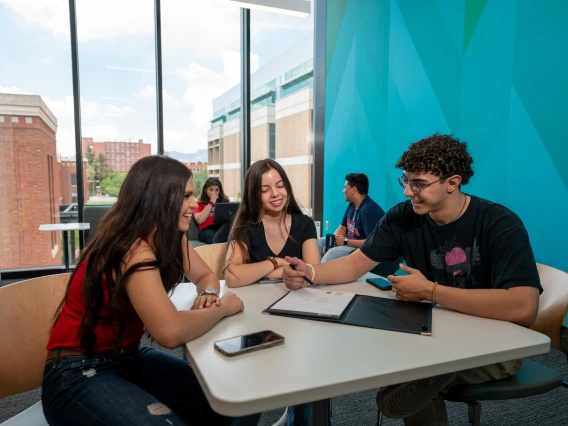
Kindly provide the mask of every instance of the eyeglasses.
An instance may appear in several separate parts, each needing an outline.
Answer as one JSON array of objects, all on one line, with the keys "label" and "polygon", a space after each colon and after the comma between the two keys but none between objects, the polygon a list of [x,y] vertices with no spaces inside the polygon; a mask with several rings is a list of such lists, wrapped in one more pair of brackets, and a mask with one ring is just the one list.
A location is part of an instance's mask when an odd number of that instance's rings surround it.
[{"label": "eyeglasses", "polygon": [[422,190],[431,185],[435,183],[440,182],[446,179],[447,178],[442,178],[433,182],[425,184],[423,183],[418,183],[412,180],[408,181],[405,176],[402,176],[398,178],[399,185],[404,189],[409,185],[411,190],[415,195],[419,194]]}]

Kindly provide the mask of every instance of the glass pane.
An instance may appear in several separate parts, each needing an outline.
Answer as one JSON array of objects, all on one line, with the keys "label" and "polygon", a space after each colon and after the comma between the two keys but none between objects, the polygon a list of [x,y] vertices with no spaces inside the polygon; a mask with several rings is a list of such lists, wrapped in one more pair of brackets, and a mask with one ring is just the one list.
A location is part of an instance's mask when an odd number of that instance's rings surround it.
[{"label": "glass pane", "polygon": [[68,6],[66,2],[55,2],[48,0],[38,0],[31,2],[7,1],[0,8],[0,40],[4,40],[0,70],[0,227],[0,269],[14,269],[63,265],[62,237],[60,232],[38,230],[40,226],[77,221],[77,175],[75,155],[74,125]]},{"label": "glass pane", "polygon": [[226,195],[234,200],[240,197],[240,39],[240,9],[213,2],[194,0],[179,2],[172,0],[162,0],[163,91],[164,103],[164,147],[167,154],[184,162],[194,171],[197,199],[203,182],[209,176],[220,177]]},{"label": "glass pane", "polygon": [[157,153],[154,18],[154,0],[120,1],[106,7],[101,7],[100,1],[76,1],[80,73],[80,91],[82,99],[82,120],[83,154],[87,162],[86,169],[88,185],[88,205],[111,204],[115,202],[124,178],[132,165],[140,158]]},{"label": "glass pane", "polygon": [[308,214],[312,212],[311,191],[312,169],[313,160],[312,154],[313,72],[313,12],[307,19],[267,12],[251,10],[251,62],[255,63],[251,76],[251,162],[268,157],[276,160],[283,166],[291,182],[295,197]]}]

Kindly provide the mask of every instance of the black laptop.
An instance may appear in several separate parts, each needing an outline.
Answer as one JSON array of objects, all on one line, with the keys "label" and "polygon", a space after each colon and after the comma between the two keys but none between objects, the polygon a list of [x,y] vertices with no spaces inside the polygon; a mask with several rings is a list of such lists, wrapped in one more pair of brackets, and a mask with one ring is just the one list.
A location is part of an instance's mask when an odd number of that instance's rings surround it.
[{"label": "black laptop", "polygon": [[214,224],[221,224],[230,223],[233,219],[240,205],[240,202],[230,202],[228,203],[217,203],[215,206]]}]

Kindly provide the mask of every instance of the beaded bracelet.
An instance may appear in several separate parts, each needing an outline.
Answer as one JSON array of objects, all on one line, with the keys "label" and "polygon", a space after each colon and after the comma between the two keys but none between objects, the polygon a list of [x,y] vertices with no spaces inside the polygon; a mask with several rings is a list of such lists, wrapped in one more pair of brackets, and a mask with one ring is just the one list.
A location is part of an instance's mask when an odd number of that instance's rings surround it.
[{"label": "beaded bracelet", "polygon": [[209,204],[212,208],[215,208],[215,203],[214,203],[210,201]]},{"label": "beaded bracelet", "polygon": [[314,283],[315,275],[315,268],[310,264],[306,264],[306,266],[310,267],[312,275],[311,273],[311,279],[312,283]]},{"label": "beaded bracelet", "polygon": [[278,263],[276,259],[272,256],[270,256],[266,259],[269,260],[273,265],[275,271],[278,267]]},{"label": "beaded bracelet", "polygon": [[439,283],[435,282],[432,288],[431,296],[431,300],[432,304],[436,305],[435,298],[436,292],[436,288],[438,284]]}]

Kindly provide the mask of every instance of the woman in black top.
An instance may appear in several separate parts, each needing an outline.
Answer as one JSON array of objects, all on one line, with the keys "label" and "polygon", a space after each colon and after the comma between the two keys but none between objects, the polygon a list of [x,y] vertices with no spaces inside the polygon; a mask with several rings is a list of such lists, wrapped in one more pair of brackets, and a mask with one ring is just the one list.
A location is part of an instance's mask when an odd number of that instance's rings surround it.
[{"label": "woman in black top", "polygon": [[293,194],[290,182],[283,168],[275,160],[265,159],[254,163],[246,173],[241,204],[237,212],[229,238],[229,249],[227,255],[225,275],[226,284],[230,287],[239,287],[251,284],[263,278],[281,279],[282,275],[282,268],[289,264],[284,260],[285,256],[298,257],[308,264],[320,264],[317,242],[317,233],[313,220],[302,212]]}]

